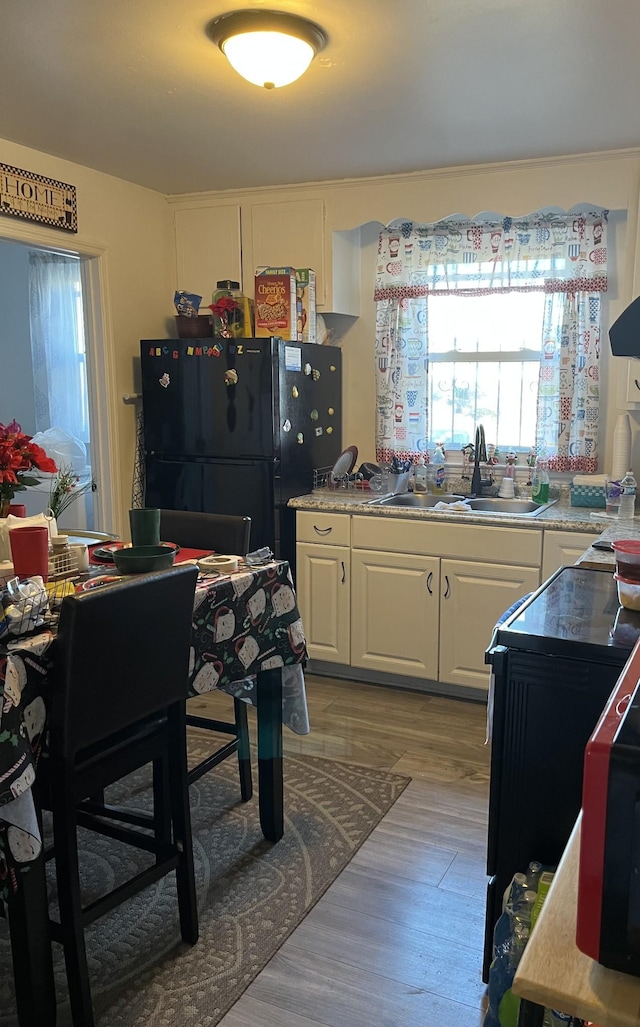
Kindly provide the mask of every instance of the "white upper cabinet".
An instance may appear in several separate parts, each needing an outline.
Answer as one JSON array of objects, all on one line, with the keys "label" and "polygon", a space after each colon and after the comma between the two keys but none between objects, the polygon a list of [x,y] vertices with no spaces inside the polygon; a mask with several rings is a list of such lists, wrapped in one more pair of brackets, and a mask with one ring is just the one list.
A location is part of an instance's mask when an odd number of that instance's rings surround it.
[{"label": "white upper cabinet", "polygon": [[326,282],[324,252],[324,204],[321,198],[312,198],[251,204],[249,209],[250,221],[250,238],[245,234],[245,255],[252,263],[245,262],[246,279],[244,287],[244,292],[253,295],[253,274],[261,266],[304,268],[312,268],[316,273],[316,304],[324,305],[326,297]]},{"label": "white upper cabinet", "polygon": [[176,277],[175,288],[195,293],[202,296],[202,307],[210,305],[218,280],[232,279],[241,283],[242,275],[240,216],[240,206],[236,204],[221,206],[203,206],[185,209],[179,207],[174,213],[176,252]]}]

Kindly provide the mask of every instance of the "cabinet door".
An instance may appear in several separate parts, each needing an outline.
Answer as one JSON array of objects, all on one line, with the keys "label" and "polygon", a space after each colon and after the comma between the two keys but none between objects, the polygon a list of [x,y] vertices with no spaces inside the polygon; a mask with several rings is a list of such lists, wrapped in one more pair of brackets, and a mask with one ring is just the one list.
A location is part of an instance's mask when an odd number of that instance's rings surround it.
[{"label": "cabinet door", "polygon": [[495,624],[501,615],[518,599],[539,586],[539,571],[534,568],[508,565],[459,561],[443,559],[441,563],[440,662],[440,682],[487,690],[489,681],[489,669],[484,662],[484,653],[490,642]]},{"label": "cabinet door", "polygon": [[296,592],[310,657],[325,661],[348,665],[350,653],[350,577],[349,570],[350,550],[346,547],[299,543],[296,547]]},{"label": "cabinet door", "polygon": [[323,304],[325,299],[324,234],[324,202],[316,198],[251,204],[251,257],[253,266],[246,269],[247,276],[252,275],[261,266],[305,268],[316,270],[316,304]]},{"label": "cabinet door", "polygon": [[574,564],[600,535],[597,533],[563,532],[545,530],[544,535],[541,581],[545,581],[561,566]]},{"label": "cabinet door", "polygon": [[[240,230],[240,207],[236,205],[205,207],[175,210],[176,270],[176,288],[202,295],[202,306],[206,307],[211,303],[217,280],[229,279],[242,282]],[[248,294],[253,297],[253,287]]]},{"label": "cabinet door", "polygon": [[352,550],[352,620],[351,665],[393,674],[437,680],[438,669],[439,597],[439,558],[362,550]]},{"label": "cabinet door", "polygon": [[627,404],[636,405],[640,403],[640,360],[632,358],[628,360],[627,371],[626,394],[626,400]]}]

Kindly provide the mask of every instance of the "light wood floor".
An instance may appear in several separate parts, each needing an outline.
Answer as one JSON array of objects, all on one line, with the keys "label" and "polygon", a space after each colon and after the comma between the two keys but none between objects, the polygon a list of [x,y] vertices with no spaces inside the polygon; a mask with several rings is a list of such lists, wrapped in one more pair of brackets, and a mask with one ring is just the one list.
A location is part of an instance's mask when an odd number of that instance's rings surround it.
[{"label": "light wood floor", "polygon": [[[486,990],[481,980],[484,909],[486,884],[485,861],[490,750],[484,746],[486,705],[306,675],[311,731],[307,737],[284,731],[285,753],[306,753],[396,771],[412,778],[412,782],[332,886],[223,1019],[219,1027],[481,1027],[484,1014]],[[199,697],[200,712],[214,716],[219,695]]]}]

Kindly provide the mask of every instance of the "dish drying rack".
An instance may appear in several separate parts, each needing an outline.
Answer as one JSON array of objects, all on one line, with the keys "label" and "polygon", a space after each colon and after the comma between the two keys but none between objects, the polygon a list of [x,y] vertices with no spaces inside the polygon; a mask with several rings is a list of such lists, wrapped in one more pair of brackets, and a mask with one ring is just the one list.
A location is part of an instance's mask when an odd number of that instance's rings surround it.
[{"label": "dish drying rack", "polygon": [[327,466],[329,467],[313,468],[313,479],[312,488],[314,492],[321,491],[372,491],[370,482],[364,478],[361,474],[353,476],[348,474],[341,475],[337,475],[332,474],[333,466]]},{"label": "dish drying rack", "polygon": [[8,580],[0,589],[0,645],[4,645],[46,630],[50,630],[57,622],[62,602],[65,597],[75,592],[75,581],[67,577],[62,577],[56,580],[49,580],[41,586],[32,578],[21,582],[16,578]]}]

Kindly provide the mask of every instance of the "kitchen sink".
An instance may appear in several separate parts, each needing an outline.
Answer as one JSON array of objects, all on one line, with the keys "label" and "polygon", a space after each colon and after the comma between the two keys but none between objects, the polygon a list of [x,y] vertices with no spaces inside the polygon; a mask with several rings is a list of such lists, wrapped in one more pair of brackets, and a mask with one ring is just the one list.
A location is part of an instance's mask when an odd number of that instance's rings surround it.
[{"label": "kitchen sink", "polygon": [[536,516],[553,505],[558,500],[552,500],[543,504],[537,504],[531,500],[514,498],[509,499],[482,497],[465,499],[468,506],[475,512],[484,512],[492,514],[509,514],[519,516]]},{"label": "kitchen sink", "polygon": [[377,505],[407,507],[422,509],[430,508],[441,502],[448,503],[453,503],[461,500],[465,497],[457,494],[447,494],[439,495],[424,493],[405,493],[389,496],[385,498],[372,501],[373,504]]}]

